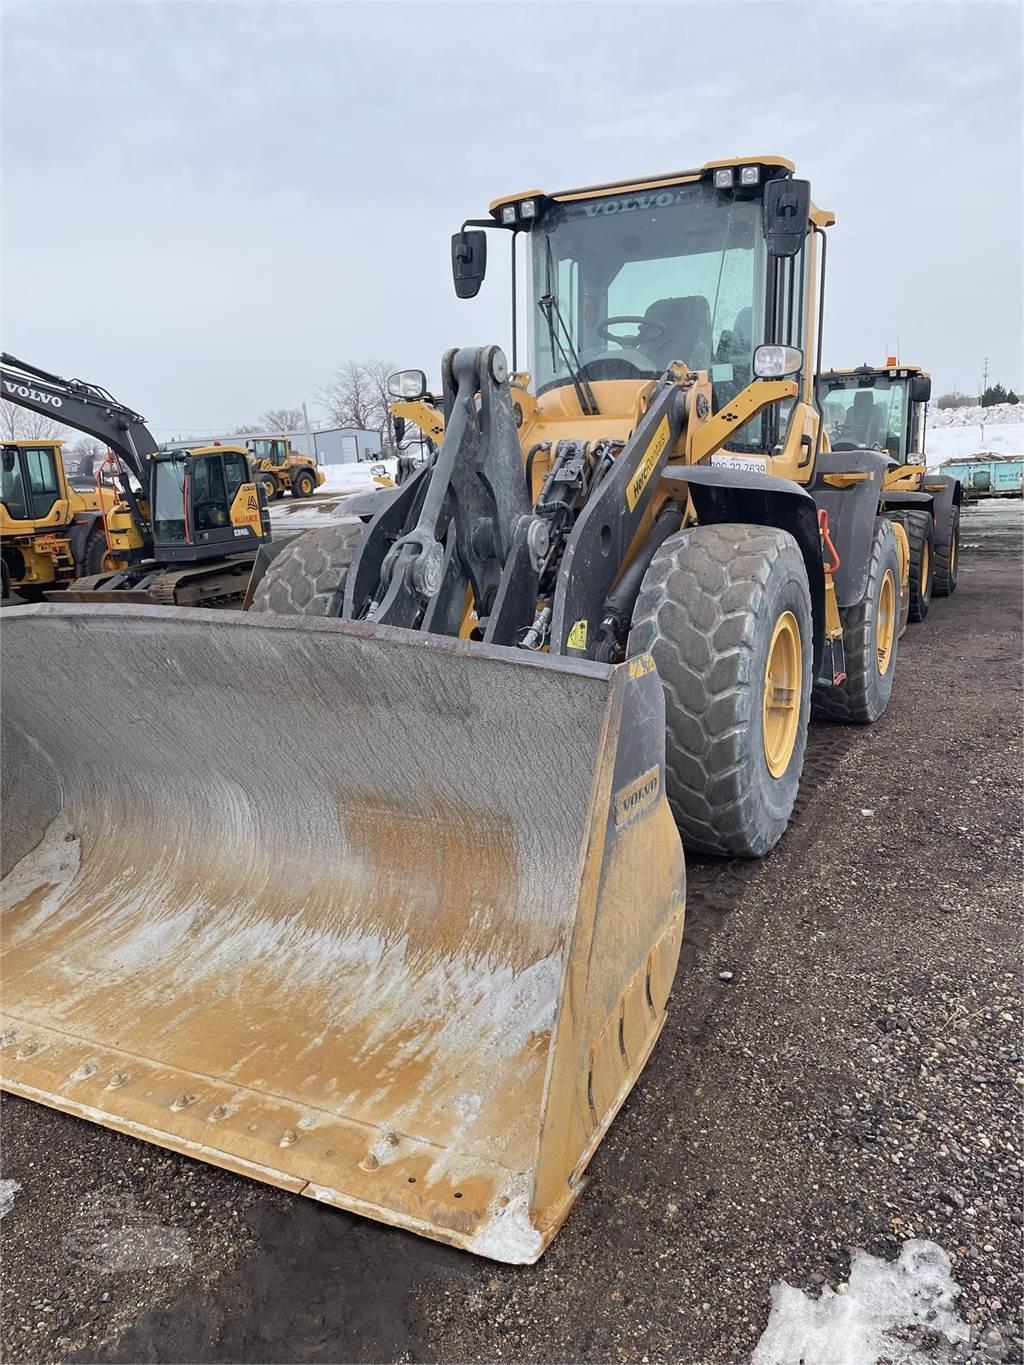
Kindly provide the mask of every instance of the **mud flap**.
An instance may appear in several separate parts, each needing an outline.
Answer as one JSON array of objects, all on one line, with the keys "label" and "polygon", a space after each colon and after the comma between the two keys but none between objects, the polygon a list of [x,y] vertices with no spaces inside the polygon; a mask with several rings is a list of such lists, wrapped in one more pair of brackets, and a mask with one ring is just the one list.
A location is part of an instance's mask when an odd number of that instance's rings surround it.
[{"label": "mud flap", "polygon": [[[643,1066],[661,1028],[682,934],[684,878],[681,845],[664,796],[662,688],[649,656],[613,667],[350,622],[142,607],[47,605],[10,609],[4,619],[4,815],[2,1084],[7,1090],[211,1163],[504,1262],[531,1262],[541,1254],[579,1193],[586,1164]],[[283,698],[295,723],[279,726]]]}]

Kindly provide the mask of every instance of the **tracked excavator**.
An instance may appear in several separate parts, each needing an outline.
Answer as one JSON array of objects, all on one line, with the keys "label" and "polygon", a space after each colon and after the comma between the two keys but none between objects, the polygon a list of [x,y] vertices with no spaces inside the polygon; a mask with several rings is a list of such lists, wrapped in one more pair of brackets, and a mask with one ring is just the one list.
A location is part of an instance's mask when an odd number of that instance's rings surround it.
[{"label": "tracked excavator", "polygon": [[[89,572],[63,575],[65,582],[25,584],[33,588],[60,587],[62,600],[94,603],[106,601],[198,606],[240,606],[259,545],[270,539],[270,523],[265,501],[253,477],[244,446],[208,445],[185,451],[162,451],[139,415],[97,385],[76,379],[68,380],[4,353],[0,358],[0,397],[103,441],[111,456],[98,469],[96,508],[77,509],[68,529],[69,548],[81,522],[97,549],[91,561],[85,553],[85,540],[73,567]],[[31,546],[17,539],[21,527],[4,525],[3,555],[14,585]],[[22,471],[31,488],[35,476],[29,468]],[[5,522],[12,517],[8,498]],[[99,535],[106,543],[99,554]],[[51,517],[61,510],[53,503]]]},{"label": "tracked excavator", "polygon": [[908,536],[910,561],[909,572],[908,617],[915,624],[927,618],[932,597],[950,596],[956,590],[959,553],[959,525],[963,494],[960,480],[928,469],[925,447],[928,401],[931,395],[931,376],[920,367],[899,362],[896,356],[888,356],[883,366],[862,365],[854,369],[827,371],[820,376],[820,392],[831,448],[838,451],[863,446],[886,453],[891,461],[883,480],[883,509],[890,520],[901,525]]},{"label": "tracked excavator", "polygon": [[[532,1262],[543,1252],[586,1185],[587,1164],[656,1045],[680,948],[684,897],[683,846],[722,855],[759,857],[778,841],[793,810],[812,706],[846,723],[875,720],[891,696],[908,559],[906,535],[881,514],[884,454],[824,449],[815,382],[825,229],[833,222],[784,158],[720,161],[656,178],[503,198],[452,238],[455,292],[472,298],[484,277],[488,231],[528,265],[529,373],[495,344],[450,350],[442,363],[444,426],[429,462],[397,487],[369,497],[354,520],[297,536],[263,571],[245,613],[48,604],[9,611],[4,633],[5,854],[3,1084],[16,1093],[317,1199],[501,1261]],[[70,687],[96,701],[88,728],[66,725]],[[120,707],[100,706],[116,673]],[[23,678],[53,679],[26,696]]]}]

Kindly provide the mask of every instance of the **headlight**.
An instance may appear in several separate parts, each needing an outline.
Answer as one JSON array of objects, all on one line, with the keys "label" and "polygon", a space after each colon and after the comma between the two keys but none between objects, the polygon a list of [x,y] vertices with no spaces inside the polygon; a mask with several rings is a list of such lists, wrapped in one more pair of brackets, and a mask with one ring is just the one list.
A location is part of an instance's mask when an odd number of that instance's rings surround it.
[{"label": "headlight", "polygon": [[803,354],[799,348],[784,345],[762,344],[755,349],[753,357],[753,373],[757,378],[772,379],[788,377],[799,372],[803,363]]},{"label": "headlight", "polygon": [[401,399],[413,400],[423,397],[427,391],[426,374],[420,370],[405,370],[392,374],[387,381],[387,388],[390,396]]}]

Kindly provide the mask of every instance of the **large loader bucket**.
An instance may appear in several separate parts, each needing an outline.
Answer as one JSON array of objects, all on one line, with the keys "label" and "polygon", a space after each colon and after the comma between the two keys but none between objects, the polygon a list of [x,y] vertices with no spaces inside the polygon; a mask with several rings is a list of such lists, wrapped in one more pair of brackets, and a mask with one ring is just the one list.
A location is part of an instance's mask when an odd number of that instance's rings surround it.
[{"label": "large loader bucket", "polygon": [[535,1261],[570,1210],[590,1156],[640,1072],[661,1028],[682,932],[684,863],[664,794],[662,688],[649,658],[612,668],[357,623],[133,606],[39,606],[8,610],[3,619],[2,1085],[15,1093],[226,1168],[505,1262]]}]

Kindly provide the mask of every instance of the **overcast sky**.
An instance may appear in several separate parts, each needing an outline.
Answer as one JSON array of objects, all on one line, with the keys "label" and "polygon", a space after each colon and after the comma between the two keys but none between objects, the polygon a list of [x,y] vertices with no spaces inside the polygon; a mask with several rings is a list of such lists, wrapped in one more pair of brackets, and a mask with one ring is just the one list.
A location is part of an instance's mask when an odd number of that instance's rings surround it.
[{"label": "overcast sky", "polygon": [[479,216],[494,196],[526,188],[558,189],[757,152],[790,156],[820,205],[833,209],[825,331],[825,365],[880,361],[899,339],[902,357],[932,369],[938,388],[975,389],[987,354],[992,378],[1021,388],[1022,10],[1016,3],[822,3],[578,4],[119,3],[21,1],[3,6],[2,347],[48,368],[98,381],[149,417],[157,437],[227,430],[272,406],[315,405],[317,390],[343,360],[376,357],[436,374],[445,347],[509,341],[508,290],[498,257],[477,301],[459,303],[451,290],[448,237],[464,217]]}]

